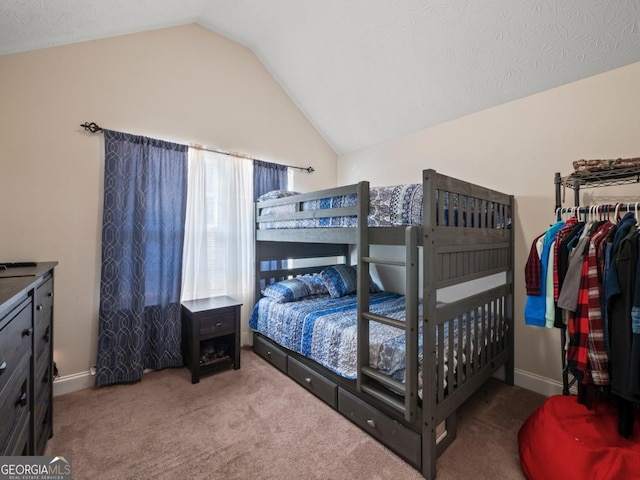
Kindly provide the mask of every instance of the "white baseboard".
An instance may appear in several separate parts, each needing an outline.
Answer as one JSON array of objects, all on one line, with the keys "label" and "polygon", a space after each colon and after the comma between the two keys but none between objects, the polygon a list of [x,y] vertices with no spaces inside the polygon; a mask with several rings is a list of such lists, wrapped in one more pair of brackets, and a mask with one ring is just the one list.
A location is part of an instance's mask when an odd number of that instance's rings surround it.
[{"label": "white baseboard", "polygon": [[59,377],[53,381],[53,397],[62,395],[76,391],[94,387],[95,385],[95,376],[88,371]]},{"label": "white baseboard", "polygon": [[563,387],[562,383],[545,377],[518,369],[514,369],[514,383],[518,386],[535,392],[545,396],[560,395],[562,394]]},{"label": "white baseboard", "polygon": [[[557,395],[562,394],[562,383],[545,377],[518,369],[514,369],[514,383],[518,386],[535,392],[545,396]],[[53,383],[53,393],[54,397],[75,391],[95,387],[95,377],[89,371],[58,377]],[[504,379],[504,368],[500,368],[494,375],[497,378]],[[575,393],[575,387],[572,387],[572,393]],[[252,339],[249,335],[247,340]],[[246,345],[251,342],[244,343]]]}]

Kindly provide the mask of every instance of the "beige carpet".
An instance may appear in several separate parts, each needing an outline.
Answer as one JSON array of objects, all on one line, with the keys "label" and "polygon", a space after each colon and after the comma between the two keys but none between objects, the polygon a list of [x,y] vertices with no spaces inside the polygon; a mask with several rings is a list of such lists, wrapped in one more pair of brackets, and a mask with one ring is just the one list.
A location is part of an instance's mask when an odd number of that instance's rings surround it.
[{"label": "beige carpet", "polygon": [[[141,382],[76,392],[54,398],[54,437],[48,442],[45,454],[72,456],[74,480],[96,479],[420,479],[421,474],[328,406],[248,350],[242,350],[242,368],[204,377],[199,384],[192,385],[187,369],[170,369],[146,374]],[[492,379],[458,413],[458,438],[438,460],[438,479],[522,479],[518,456],[517,432],[521,424],[543,400],[543,396]]]}]

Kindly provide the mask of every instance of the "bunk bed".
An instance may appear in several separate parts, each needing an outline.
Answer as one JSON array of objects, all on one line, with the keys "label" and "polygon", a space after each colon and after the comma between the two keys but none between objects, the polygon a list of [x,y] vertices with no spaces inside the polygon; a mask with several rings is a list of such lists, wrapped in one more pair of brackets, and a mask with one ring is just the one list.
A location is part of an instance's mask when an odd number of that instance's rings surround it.
[{"label": "bunk bed", "polygon": [[[418,469],[425,478],[436,478],[436,458],[456,437],[456,409],[486,382],[497,370],[504,366],[505,382],[513,386],[514,364],[513,339],[513,196],[425,169],[421,183],[400,193],[419,199],[419,209],[410,214],[386,215],[386,222],[374,218],[375,202],[370,201],[380,193],[365,181],[342,187],[256,202],[256,303],[249,323],[253,331],[253,348],[256,353],[302,385]],[[325,303],[330,296],[309,288],[311,296],[288,302],[263,295],[270,285],[284,286],[288,278],[317,283],[332,268],[353,269],[352,288],[336,295],[339,307],[327,307],[333,333],[313,340],[324,349],[338,348],[350,353],[354,363],[346,373],[321,359],[333,356],[313,357],[309,341],[298,337],[311,329],[308,321],[287,335],[286,330],[294,318],[317,319],[320,315],[310,303],[318,298]],[[373,264],[404,268],[405,292],[379,292],[371,282],[370,269]],[[492,285],[446,303],[438,301],[438,291],[456,285],[479,285],[491,275]],[[269,329],[261,314],[290,307],[303,309],[289,317],[278,317],[279,329]],[[402,259],[370,256],[374,245],[399,245]],[[382,368],[383,358],[375,352],[384,352],[395,359],[394,368]],[[398,206],[386,196],[383,208],[387,214]],[[390,310],[377,308],[380,302],[389,300],[396,306]],[[348,337],[347,346],[336,346],[337,338]],[[336,333],[337,324],[347,325],[346,333]]]}]

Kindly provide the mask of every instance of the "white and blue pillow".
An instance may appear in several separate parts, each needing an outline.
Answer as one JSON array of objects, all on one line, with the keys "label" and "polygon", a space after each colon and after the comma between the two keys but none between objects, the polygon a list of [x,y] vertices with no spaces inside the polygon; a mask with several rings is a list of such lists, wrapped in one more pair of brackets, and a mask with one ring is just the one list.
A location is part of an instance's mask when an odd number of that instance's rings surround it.
[{"label": "white and blue pillow", "polygon": [[[341,264],[327,267],[321,271],[320,275],[329,293],[332,298],[339,298],[351,294],[357,293],[357,267]],[[370,291],[372,293],[380,291],[369,277]]]},{"label": "white and blue pillow", "polygon": [[323,280],[319,275],[305,275],[298,277],[284,280],[267,286],[262,292],[264,296],[272,298],[276,303],[286,303],[302,299],[306,297],[317,295],[327,294],[328,292]]}]

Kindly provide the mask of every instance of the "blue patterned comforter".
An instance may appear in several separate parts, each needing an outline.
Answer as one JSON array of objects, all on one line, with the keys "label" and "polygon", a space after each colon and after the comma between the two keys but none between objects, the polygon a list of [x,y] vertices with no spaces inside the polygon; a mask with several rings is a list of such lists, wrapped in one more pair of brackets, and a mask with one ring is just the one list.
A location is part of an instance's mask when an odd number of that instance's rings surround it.
[{"label": "blue patterned comforter", "polygon": [[[255,305],[249,320],[250,328],[268,337],[278,344],[313,360],[339,375],[349,379],[357,378],[357,295],[350,295],[335,299],[322,295],[287,303],[278,303],[267,297],[263,298]],[[405,382],[405,334],[402,330],[375,322],[370,322],[370,366],[401,382]],[[370,312],[404,321],[405,297],[395,293],[383,292],[370,295]],[[419,337],[419,388],[421,397],[422,377],[422,332],[420,328]],[[445,343],[444,354],[445,363],[443,384],[446,388],[446,373],[448,369],[448,343]],[[455,352],[453,365],[456,369],[459,361],[466,362],[466,355]],[[458,345],[458,320],[454,324],[454,350]],[[466,317],[462,317],[462,332],[466,334]],[[476,322],[472,321],[470,327],[472,340]],[[448,329],[444,328],[444,342],[448,342]],[[483,335],[480,321],[479,338]],[[423,311],[420,304],[420,319]],[[470,355],[474,348],[472,343]]]},{"label": "blue patterned comforter", "polygon": [[[368,222],[371,226],[422,225],[422,210],[423,192],[421,184],[406,184],[389,187],[370,187],[370,205]],[[260,222],[259,229],[338,227],[355,227],[357,223],[356,216],[342,216],[311,219],[292,220],[273,222]],[[357,203],[357,195],[352,194],[304,202],[302,206],[302,211],[347,207],[355,207]],[[295,205],[288,204],[263,209],[261,214],[266,215],[295,212]]]},{"label": "blue patterned comforter", "polygon": [[[370,187],[370,199],[368,225],[372,227],[423,225],[423,184],[402,184],[402,185],[379,187]],[[441,209],[437,209],[437,224],[445,226],[486,226],[489,221],[491,228],[510,228],[510,219],[501,218],[499,212],[493,212],[493,205],[476,203],[474,199],[460,195],[443,192],[443,219],[438,218]],[[265,221],[258,224],[258,229],[279,229],[333,227],[357,227],[357,216],[338,216],[334,217],[315,218],[269,222]],[[358,195],[352,194],[302,202],[302,211],[348,207],[356,207]],[[296,212],[295,203],[262,208],[261,215],[271,215]],[[266,195],[264,199],[282,198],[297,193],[277,191],[278,195],[272,196]]]},{"label": "blue patterned comforter", "polygon": [[[324,295],[294,302],[278,303],[267,297],[261,299],[254,308],[249,320],[250,328],[270,338],[284,347],[310,358],[341,376],[355,380],[357,373],[357,296],[350,295],[335,299]],[[389,375],[393,375],[399,369],[404,370],[404,340],[391,349],[384,346],[398,337],[404,338],[404,331],[372,321],[370,328],[370,352],[371,366],[380,370]],[[404,296],[394,293],[384,292],[370,295],[371,312],[399,319],[404,319],[405,303]]]}]

